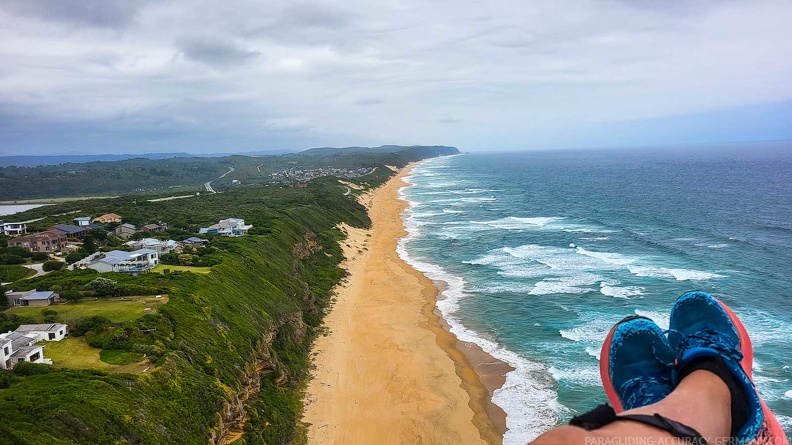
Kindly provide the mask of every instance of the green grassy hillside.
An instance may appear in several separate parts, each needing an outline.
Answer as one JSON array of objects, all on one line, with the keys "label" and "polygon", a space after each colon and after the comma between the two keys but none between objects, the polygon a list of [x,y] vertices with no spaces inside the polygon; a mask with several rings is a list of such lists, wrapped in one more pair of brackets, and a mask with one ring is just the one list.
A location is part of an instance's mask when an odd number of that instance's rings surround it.
[{"label": "green grassy hillside", "polygon": [[[137,295],[152,293],[167,294],[170,300],[156,311],[132,320],[116,321],[93,317],[74,322],[71,334],[104,351],[102,357],[144,357],[152,363],[146,373],[126,374],[89,369],[71,369],[54,366],[17,366],[14,372],[0,371],[0,442],[19,444],[219,444],[225,431],[244,422],[245,434],[235,445],[300,443],[305,438],[298,421],[301,408],[300,388],[309,370],[309,346],[318,331],[333,288],[346,273],[338,267],[344,256],[338,242],[343,236],[335,227],[342,222],[361,228],[371,224],[363,207],[332,178],[314,180],[307,188],[263,186],[238,187],[221,193],[169,201],[150,202],[139,196],[65,203],[27,211],[23,218],[45,218],[31,225],[43,227],[72,217],[74,211],[95,215],[114,211],[132,223],[165,220],[176,233],[193,233],[196,228],[226,217],[241,217],[254,226],[253,235],[236,238],[215,237],[211,244],[220,262],[207,274],[176,271],[166,274],[151,273],[133,277],[117,274],[100,274]],[[12,284],[15,289],[84,290],[100,275],[92,271],[61,271]],[[360,185],[378,186],[392,173],[382,162],[378,174],[357,180]],[[400,165],[412,159],[398,159]]]}]

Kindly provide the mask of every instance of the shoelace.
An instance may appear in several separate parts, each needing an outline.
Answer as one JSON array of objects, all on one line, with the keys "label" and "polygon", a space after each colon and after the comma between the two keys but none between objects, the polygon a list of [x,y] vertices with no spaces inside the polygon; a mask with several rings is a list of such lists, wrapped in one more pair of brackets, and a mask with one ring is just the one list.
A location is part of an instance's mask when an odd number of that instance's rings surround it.
[{"label": "shoelace", "polygon": [[678,348],[675,352],[678,360],[684,351],[692,347],[702,347],[715,350],[724,357],[731,359],[738,363],[743,359],[743,355],[738,349],[736,345],[729,345],[724,339],[723,335],[717,331],[706,328],[692,334],[684,334],[678,330],[670,329],[664,332],[669,333],[674,333],[680,337],[680,344]]},{"label": "shoelace", "polygon": [[670,383],[653,376],[636,377],[625,382],[621,387],[621,394],[629,394],[624,405],[630,407],[644,406],[661,400],[667,396],[673,389]]}]

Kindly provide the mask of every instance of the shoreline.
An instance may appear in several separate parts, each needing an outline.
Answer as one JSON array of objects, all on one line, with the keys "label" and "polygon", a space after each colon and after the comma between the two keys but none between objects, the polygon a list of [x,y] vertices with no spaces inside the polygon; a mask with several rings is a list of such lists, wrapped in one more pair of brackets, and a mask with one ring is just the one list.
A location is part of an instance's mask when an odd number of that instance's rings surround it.
[{"label": "shoreline", "polygon": [[407,235],[401,216],[409,204],[398,197],[398,190],[409,185],[402,180],[415,167],[415,162],[401,170],[383,186],[361,197],[372,220],[372,230],[365,230],[342,226],[348,236],[343,243],[346,259],[344,266],[349,273],[346,281],[339,286],[332,309],[325,318],[326,335],[317,339],[311,354],[314,367],[305,391],[302,421],[308,425],[308,444],[371,443],[421,443],[501,444],[505,428],[505,413],[491,402],[492,392],[502,385],[511,367],[495,359],[476,346],[459,342],[435,307],[444,283],[435,283],[402,260],[396,250],[397,240]]}]

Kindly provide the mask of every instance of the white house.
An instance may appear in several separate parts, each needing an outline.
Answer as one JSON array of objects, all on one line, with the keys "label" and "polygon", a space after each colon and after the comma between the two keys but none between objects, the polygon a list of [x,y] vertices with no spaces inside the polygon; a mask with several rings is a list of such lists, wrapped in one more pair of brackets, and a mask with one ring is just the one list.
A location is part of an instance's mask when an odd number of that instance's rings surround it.
[{"label": "white house", "polygon": [[26,361],[36,363],[41,363],[52,364],[52,360],[44,357],[43,352],[43,346],[36,345],[38,335],[19,332],[9,332],[0,335],[0,366],[4,369],[12,369],[18,362]]},{"label": "white house", "polygon": [[139,249],[133,252],[117,251],[112,251],[98,257],[86,267],[96,270],[101,273],[110,272],[114,272],[127,273],[135,275],[139,273],[146,272],[156,266],[159,262],[159,257],[156,250],[148,249]]},{"label": "white house", "polygon": [[7,236],[16,236],[26,234],[27,230],[26,223],[19,223],[5,222],[0,219],[0,233]]},{"label": "white house", "polygon": [[34,324],[20,325],[15,332],[20,332],[25,334],[36,335],[37,337],[37,341],[59,341],[65,338],[68,334],[68,328],[66,324],[52,323],[48,323],[46,324]]},{"label": "white house", "polygon": [[136,249],[147,249],[156,250],[159,255],[172,252],[180,246],[178,242],[171,240],[164,241],[152,238],[143,238],[145,239],[130,241],[124,244]]},{"label": "white house", "polygon": [[74,219],[75,225],[79,226],[80,227],[87,227],[91,224],[91,220],[90,217],[78,217]]},{"label": "white house", "polygon": [[252,225],[246,225],[244,219],[234,218],[222,219],[216,224],[212,225],[207,228],[201,228],[199,233],[204,234],[215,234],[225,236],[241,236],[247,234]]}]

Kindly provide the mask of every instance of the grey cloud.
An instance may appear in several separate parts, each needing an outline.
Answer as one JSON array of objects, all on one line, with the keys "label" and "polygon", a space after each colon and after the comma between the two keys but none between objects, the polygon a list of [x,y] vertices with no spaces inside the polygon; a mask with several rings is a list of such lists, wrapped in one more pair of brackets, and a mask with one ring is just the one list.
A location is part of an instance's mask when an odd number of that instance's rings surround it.
[{"label": "grey cloud", "polygon": [[150,1],[146,0],[127,0],[119,1],[97,0],[5,0],[0,4],[0,8],[17,15],[32,17],[45,20],[77,25],[83,25],[107,28],[125,26],[134,20],[139,11]]},{"label": "grey cloud", "polygon": [[241,64],[254,58],[261,54],[256,51],[250,51],[242,49],[231,43],[201,39],[191,39],[185,41],[181,46],[182,51],[185,56],[189,58],[209,65],[225,67]]},{"label": "grey cloud", "polygon": [[[354,0],[321,1],[199,0],[136,1],[120,0],[0,0],[0,109],[11,109],[28,121],[29,145],[49,128],[80,128],[68,134],[76,147],[82,134],[104,135],[98,128],[118,129],[106,144],[146,134],[150,145],[175,143],[176,136],[158,140],[164,127],[220,144],[240,140],[255,147],[276,142],[281,146],[380,144],[402,139],[406,133],[417,142],[459,145],[498,144],[504,149],[528,139],[547,145],[563,136],[570,145],[585,137],[585,130],[601,122],[646,119],[792,100],[792,30],[792,4],[788,0],[736,1],[561,0],[528,2],[513,0],[460,0],[369,2]],[[0,152],[8,148],[0,135]]]}]

